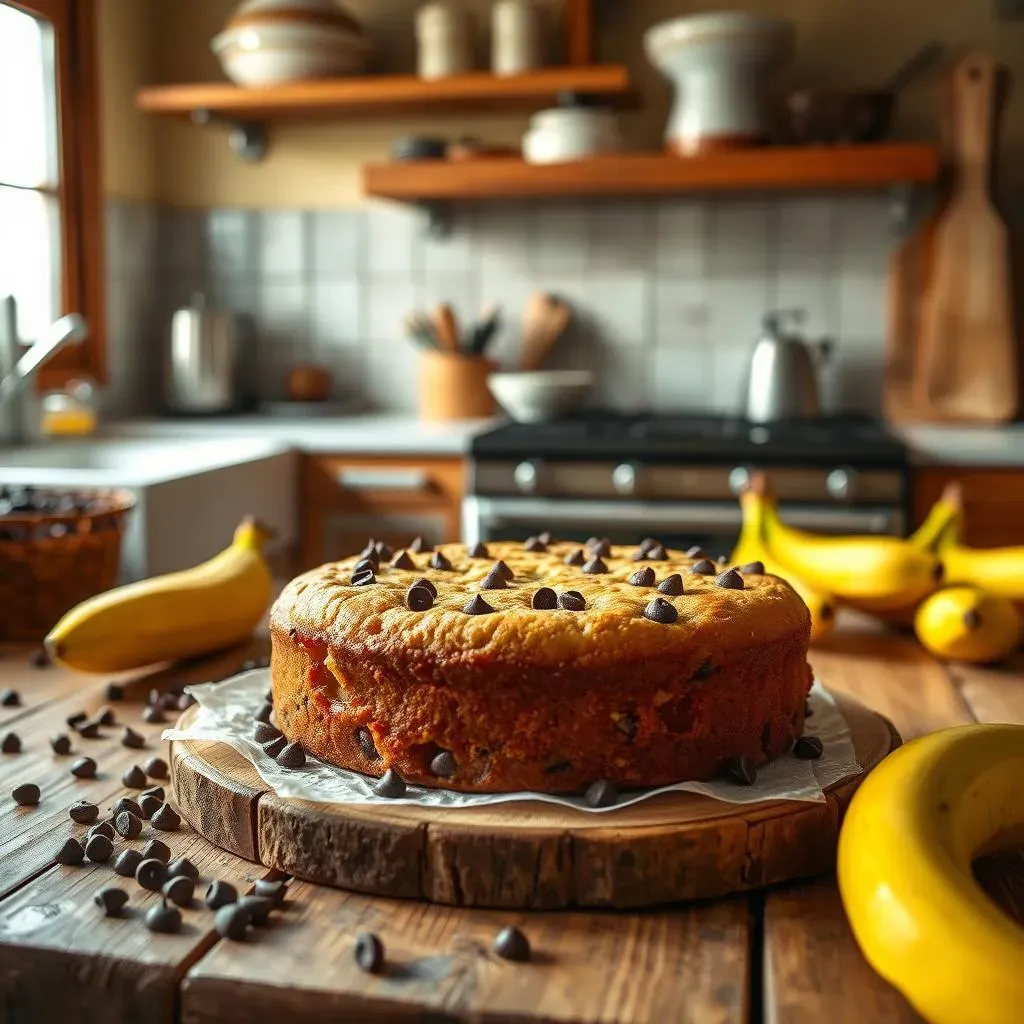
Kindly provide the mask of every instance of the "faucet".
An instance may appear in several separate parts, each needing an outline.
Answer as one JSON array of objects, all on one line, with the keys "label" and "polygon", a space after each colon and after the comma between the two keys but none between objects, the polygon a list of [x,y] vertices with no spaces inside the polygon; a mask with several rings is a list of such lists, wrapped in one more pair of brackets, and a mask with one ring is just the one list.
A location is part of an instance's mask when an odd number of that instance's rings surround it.
[{"label": "faucet", "polygon": [[38,339],[19,357],[16,300],[11,296],[0,299],[0,444],[19,444],[25,442],[25,389],[44,363],[67,344],[79,343],[88,336],[88,326],[82,314],[73,313],[61,317],[47,328],[42,337]]}]

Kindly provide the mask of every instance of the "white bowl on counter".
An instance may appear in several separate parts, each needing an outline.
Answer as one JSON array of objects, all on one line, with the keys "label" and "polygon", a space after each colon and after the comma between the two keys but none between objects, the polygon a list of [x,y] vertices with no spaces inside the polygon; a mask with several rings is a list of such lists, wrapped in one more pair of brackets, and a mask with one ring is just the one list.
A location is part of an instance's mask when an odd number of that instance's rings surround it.
[{"label": "white bowl on counter", "polygon": [[367,69],[371,47],[358,21],[333,0],[248,0],[236,10],[223,29],[210,44],[227,76],[238,85],[249,87],[265,87],[296,81],[359,74]]},{"label": "white bowl on counter", "polygon": [[590,370],[550,370],[546,371],[511,372],[492,373],[488,379],[489,389],[501,407],[517,422],[539,422],[561,418],[576,411],[583,405],[593,386],[594,376]]},{"label": "white bowl on counter", "polygon": [[622,141],[614,113],[609,109],[581,107],[566,107],[540,111],[531,118],[530,127],[523,139],[523,156],[527,163],[541,165],[568,162],[592,156],[616,152],[622,148]]}]

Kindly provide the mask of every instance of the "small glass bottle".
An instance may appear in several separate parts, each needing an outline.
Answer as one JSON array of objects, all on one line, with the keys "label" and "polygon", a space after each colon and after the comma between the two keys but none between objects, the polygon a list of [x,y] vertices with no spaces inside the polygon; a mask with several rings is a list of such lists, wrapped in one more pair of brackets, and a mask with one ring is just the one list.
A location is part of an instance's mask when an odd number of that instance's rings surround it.
[{"label": "small glass bottle", "polygon": [[435,79],[464,73],[472,70],[473,63],[470,24],[466,13],[456,4],[438,0],[421,8],[418,12],[416,19],[418,46],[418,71],[420,78]]},{"label": "small glass bottle", "polygon": [[520,74],[540,66],[542,62],[539,17],[539,12],[533,0],[499,0],[492,9],[491,58],[492,70],[495,75],[506,76]]},{"label": "small glass bottle", "polygon": [[89,380],[71,380],[64,389],[47,393],[42,399],[41,418],[41,430],[44,436],[52,437],[61,436],[85,436],[95,432],[97,425],[96,394],[94,385]]}]

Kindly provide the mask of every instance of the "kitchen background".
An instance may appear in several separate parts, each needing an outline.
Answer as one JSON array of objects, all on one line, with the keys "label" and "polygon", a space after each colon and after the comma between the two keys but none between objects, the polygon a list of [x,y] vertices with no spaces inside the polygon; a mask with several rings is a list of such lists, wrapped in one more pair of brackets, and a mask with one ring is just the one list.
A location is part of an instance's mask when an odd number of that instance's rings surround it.
[{"label": "kitchen background", "polygon": [[[107,415],[127,417],[157,411],[159,343],[172,309],[200,289],[214,302],[254,314],[259,328],[259,387],[264,398],[282,397],[286,367],[313,360],[333,370],[339,396],[359,396],[376,408],[413,411],[417,353],[401,335],[402,314],[447,300],[467,319],[485,302],[500,302],[513,322],[528,294],[540,288],[565,296],[578,318],[554,362],[597,369],[599,402],[618,409],[737,411],[745,362],[767,308],[805,308],[807,335],[835,339],[834,357],[823,376],[826,407],[878,411],[887,266],[898,231],[888,194],[763,196],[456,206],[452,237],[437,242],[426,236],[420,211],[359,199],[358,166],[385,155],[390,140],[409,131],[517,142],[527,122],[522,117],[430,118],[429,122],[345,123],[275,128],[267,160],[246,166],[229,151],[223,133],[137,113],[132,100],[139,85],[220,78],[209,43],[235,6],[234,0],[184,0],[171,4],[101,0],[102,53],[111,381],[102,398]],[[1024,72],[1024,22],[996,20],[996,4],[945,4],[787,0],[744,4],[747,10],[790,18],[798,28],[797,56],[777,78],[778,85],[865,87],[877,84],[924,41],[982,44],[1013,72]],[[729,5],[647,0],[599,4],[598,58],[628,60],[640,102],[620,117],[627,148],[658,148],[671,90],[642,55],[642,30],[664,17]],[[349,4],[378,43],[385,68],[414,66],[413,0],[365,0]],[[1012,172],[1024,165],[1024,101],[1016,95],[1004,113],[1001,143],[1002,196],[1008,220],[1020,224],[1021,190]],[[934,137],[938,103],[933,75],[910,87],[900,101],[896,137]],[[505,330],[495,352],[508,363],[517,351],[516,331]],[[473,3],[483,27],[488,3]]]}]

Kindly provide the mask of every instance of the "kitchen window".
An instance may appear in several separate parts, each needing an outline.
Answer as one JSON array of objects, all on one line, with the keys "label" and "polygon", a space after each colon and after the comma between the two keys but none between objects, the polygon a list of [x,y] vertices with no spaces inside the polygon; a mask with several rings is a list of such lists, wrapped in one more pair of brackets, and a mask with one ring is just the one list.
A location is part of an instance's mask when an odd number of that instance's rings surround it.
[{"label": "kitchen window", "polygon": [[96,87],[95,0],[0,0],[0,294],[14,294],[18,305],[18,333],[23,343],[32,343],[47,325],[65,312],[82,312],[90,326],[90,339],[59,354],[40,375],[44,386],[53,387],[81,374],[102,380],[104,327],[103,234]]}]

